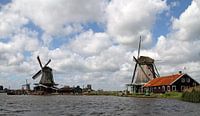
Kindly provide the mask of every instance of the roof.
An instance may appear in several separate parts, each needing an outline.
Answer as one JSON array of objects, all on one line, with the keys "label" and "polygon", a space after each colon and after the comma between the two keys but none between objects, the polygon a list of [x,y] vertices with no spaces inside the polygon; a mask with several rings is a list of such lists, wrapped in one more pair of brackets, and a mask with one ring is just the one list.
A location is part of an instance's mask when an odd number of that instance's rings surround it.
[{"label": "roof", "polygon": [[170,85],[176,81],[177,80],[185,74],[173,74],[175,75],[171,75],[157,78],[154,79],[149,81],[149,82],[144,85],[144,87],[159,86],[166,85]]}]

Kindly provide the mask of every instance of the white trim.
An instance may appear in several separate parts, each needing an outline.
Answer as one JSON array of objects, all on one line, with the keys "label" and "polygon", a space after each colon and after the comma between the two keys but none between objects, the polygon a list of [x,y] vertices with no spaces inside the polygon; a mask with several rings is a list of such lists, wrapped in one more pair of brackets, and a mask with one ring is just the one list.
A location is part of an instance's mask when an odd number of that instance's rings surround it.
[{"label": "white trim", "polygon": [[172,85],[174,83],[184,75],[185,75],[187,74],[183,74],[181,75],[175,80],[171,83],[168,85]]}]

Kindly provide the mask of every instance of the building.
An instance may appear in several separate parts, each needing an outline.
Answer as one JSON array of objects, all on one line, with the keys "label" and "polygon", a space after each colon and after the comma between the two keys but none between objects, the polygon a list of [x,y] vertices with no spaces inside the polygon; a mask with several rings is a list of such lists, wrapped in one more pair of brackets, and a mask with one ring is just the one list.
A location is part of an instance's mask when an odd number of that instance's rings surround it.
[{"label": "building", "polygon": [[3,86],[1,84],[0,86],[0,90],[3,90]]},{"label": "building", "polygon": [[190,87],[193,87],[199,85],[199,83],[195,80],[191,78],[188,74],[184,74],[181,73],[177,74],[156,78],[152,80],[151,80],[143,86],[144,90],[147,91],[155,93],[163,93],[171,91],[174,91],[181,92]]}]

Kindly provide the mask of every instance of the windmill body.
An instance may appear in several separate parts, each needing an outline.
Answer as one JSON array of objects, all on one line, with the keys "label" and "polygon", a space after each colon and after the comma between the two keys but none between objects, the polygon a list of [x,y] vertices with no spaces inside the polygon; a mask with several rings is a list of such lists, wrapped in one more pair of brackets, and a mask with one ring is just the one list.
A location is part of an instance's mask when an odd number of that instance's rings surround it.
[{"label": "windmill body", "polygon": [[42,75],[41,79],[39,83],[40,84],[48,86],[52,86],[55,85],[53,78],[53,76],[52,69],[49,67],[44,67],[42,70]]},{"label": "windmill body", "polygon": [[154,65],[154,60],[152,58],[145,56],[140,56],[138,60],[138,65],[139,63],[140,67],[137,67],[136,72],[137,70],[133,83],[137,85],[142,85],[155,78],[156,77],[154,68],[153,63]]}]

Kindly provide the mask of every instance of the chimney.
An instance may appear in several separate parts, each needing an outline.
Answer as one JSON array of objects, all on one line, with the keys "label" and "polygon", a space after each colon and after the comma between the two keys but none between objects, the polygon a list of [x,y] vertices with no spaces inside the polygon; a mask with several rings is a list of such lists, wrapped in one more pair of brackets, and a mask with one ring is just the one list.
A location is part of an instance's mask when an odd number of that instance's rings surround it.
[{"label": "chimney", "polygon": [[179,74],[182,74],[182,71],[179,71]]}]

